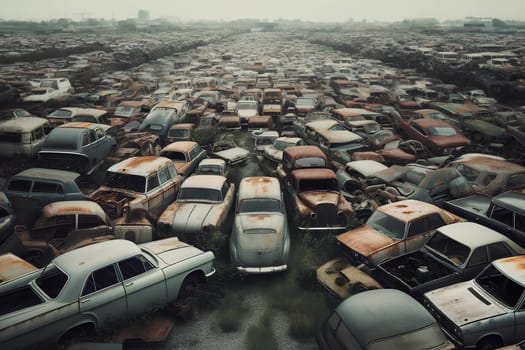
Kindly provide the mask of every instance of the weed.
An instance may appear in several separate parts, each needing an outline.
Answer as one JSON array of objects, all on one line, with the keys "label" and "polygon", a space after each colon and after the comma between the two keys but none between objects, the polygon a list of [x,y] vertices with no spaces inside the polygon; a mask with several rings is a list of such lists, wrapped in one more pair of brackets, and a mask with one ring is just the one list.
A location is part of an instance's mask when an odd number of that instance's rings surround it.
[{"label": "weed", "polygon": [[234,293],[226,296],[218,310],[216,312],[215,320],[220,329],[224,332],[234,332],[240,329],[244,318],[249,314],[249,309],[245,306],[241,297]]},{"label": "weed", "polygon": [[256,324],[249,327],[245,339],[248,350],[274,350],[278,349],[278,344],[275,336],[272,329],[271,324],[271,318],[269,325],[266,313],[265,314],[258,324]]}]

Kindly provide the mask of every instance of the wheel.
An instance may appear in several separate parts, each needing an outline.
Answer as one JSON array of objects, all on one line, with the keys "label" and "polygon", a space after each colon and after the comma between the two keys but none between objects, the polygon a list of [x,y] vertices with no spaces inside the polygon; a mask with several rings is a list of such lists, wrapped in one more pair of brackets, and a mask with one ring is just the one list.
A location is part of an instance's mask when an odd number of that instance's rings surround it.
[{"label": "wheel", "polygon": [[193,275],[189,275],[191,276],[187,276],[182,285],[180,288],[178,296],[178,300],[190,298],[195,297],[196,291],[198,290],[198,286],[200,283],[200,281],[197,276]]},{"label": "wheel", "polygon": [[503,343],[501,339],[497,336],[490,336],[485,338],[483,338],[479,343],[478,341],[477,348],[479,350],[490,350],[502,347]]}]

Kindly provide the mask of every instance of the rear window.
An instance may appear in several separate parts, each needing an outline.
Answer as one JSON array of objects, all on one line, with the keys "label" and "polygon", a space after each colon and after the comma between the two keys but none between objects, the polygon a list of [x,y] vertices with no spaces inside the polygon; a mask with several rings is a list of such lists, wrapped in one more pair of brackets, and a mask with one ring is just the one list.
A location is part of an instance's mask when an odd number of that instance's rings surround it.
[{"label": "rear window", "polygon": [[76,150],[79,142],[79,134],[83,134],[83,129],[75,129],[77,130],[66,128],[56,128],[49,134],[44,144],[44,148],[51,149],[57,149]]},{"label": "rear window", "polygon": [[65,286],[68,279],[68,276],[54,265],[50,265],[44,269],[40,276],[36,279],[36,283],[44,293],[48,296],[53,299],[58,296]]},{"label": "rear window", "polygon": [[179,190],[178,198],[179,200],[210,201],[214,201],[218,202],[222,201],[222,196],[220,191],[216,190],[201,188],[183,188]]},{"label": "rear window", "polygon": [[315,157],[304,157],[306,158],[301,158],[296,160],[295,163],[295,168],[322,168],[326,167],[326,163],[324,159],[323,158]]}]

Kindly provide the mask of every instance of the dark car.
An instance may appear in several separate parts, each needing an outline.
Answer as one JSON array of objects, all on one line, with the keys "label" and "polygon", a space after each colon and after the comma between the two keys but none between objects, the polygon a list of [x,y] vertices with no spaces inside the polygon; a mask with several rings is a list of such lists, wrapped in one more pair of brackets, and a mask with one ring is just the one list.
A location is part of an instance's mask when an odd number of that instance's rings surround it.
[{"label": "dark car", "polygon": [[437,320],[420,304],[410,296],[400,291],[391,289],[379,289],[363,292],[352,296],[344,300],[329,317],[316,337],[318,345],[321,350],[346,350],[367,349],[371,350],[390,349],[416,350],[431,349],[452,349]]},{"label": "dark car", "polygon": [[153,110],[142,122],[139,128],[139,132],[140,131],[150,132],[159,135],[159,141],[161,145],[165,145],[167,141],[167,136],[170,128],[178,121],[177,110],[173,109],[163,108],[158,108],[160,109]]},{"label": "dark car", "polygon": [[89,175],[101,165],[109,154],[115,150],[116,146],[116,141],[114,137],[106,134],[109,125],[96,124],[85,122],[71,122],[59,126],[51,131],[43,145],[42,149],[38,154],[38,158],[39,164],[43,167],[77,171],[80,173]]},{"label": "dark car", "polygon": [[6,238],[12,234],[14,227],[14,222],[15,218],[14,216],[12,207],[10,202],[6,195],[2,192],[0,192],[0,243],[4,241]]},{"label": "dark car", "polygon": [[47,204],[52,202],[70,200],[82,200],[86,199],[86,195],[81,191],[76,181],[81,174],[73,172],[53,169],[31,168],[22,171],[13,176],[7,181],[5,193],[11,202],[14,210],[17,214],[17,221],[26,225],[31,224],[40,214],[43,207]]}]

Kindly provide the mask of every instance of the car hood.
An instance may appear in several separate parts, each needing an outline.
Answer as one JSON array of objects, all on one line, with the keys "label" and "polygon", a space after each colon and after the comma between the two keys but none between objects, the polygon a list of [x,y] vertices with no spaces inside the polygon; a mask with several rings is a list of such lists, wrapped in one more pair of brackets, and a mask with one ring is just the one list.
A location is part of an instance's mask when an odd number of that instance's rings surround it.
[{"label": "car hood", "polygon": [[238,110],[238,116],[242,118],[248,118],[253,116],[257,116],[258,115],[258,111],[256,110],[251,110],[247,109],[245,110]]},{"label": "car hood", "polygon": [[245,149],[238,147],[229,149],[217,152],[215,154],[220,157],[231,161],[242,158],[247,157],[249,153],[249,151]]},{"label": "car hood", "polygon": [[339,202],[340,195],[338,192],[320,191],[310,191],[306,192],[299,193],[298,197],[307,205],[310,207],[315,207],[320,204],[325,203],[329,203],[337,206]]},{"label": "car hood", "polygon": [[429,140],[434,143],[438,146],[444,148],[449,148],[463,146],[470,144],[470,140],[466,137],[462,135],[455,135],[453,136],[432,136],[428,137]]},{"label": "car hood", "polygon": [[266,146],[264,149],[264,153],[270,158],[279,161],[281,160],[283,155],[283,151],[278,150],[270,146]]},{"label": "car hood", "polygon": [[496,304],[476,287],[473,281],[468,281],[442,288],[426,293],[425,296],[434,304],[436,308],[457,325],[460,326],[477,321],[497,316],[505,313],[505,310],[500,306]]},{"label": "car hood", "polygon": [[188,244],[181,241],[176,237],[141,244],[141,248],[142,247],[148,250],[164,261],[168,265],[172,265],[176,263],[187,259],[192,256],[203,254],[203,251],[193,246]]},{"label": "car hood", "polygon": [[175,209],[172,221],[173,232],[190,233],[196,233],[201,232],[204,225],[209,222],[216,222],[219,220],[214,217],[218,214],[217,204],[199,203],[178,203],[178,205]]},{"label": "car hood", "polygon": [[404,151],[398,148],[393,148],[391,149],[385,149],[377,150],[376,152],[382,155],[385,160],[394,160],[411,161],[415,161],[417,157]]},{"label": "car hood", "polygon": [[339,235],[336,238],[339,242],[362,255],[362,256],[367,257],[379,251],[396,244],[400,241],[391,238],[381,233],[366,224],[362,226]]}]

